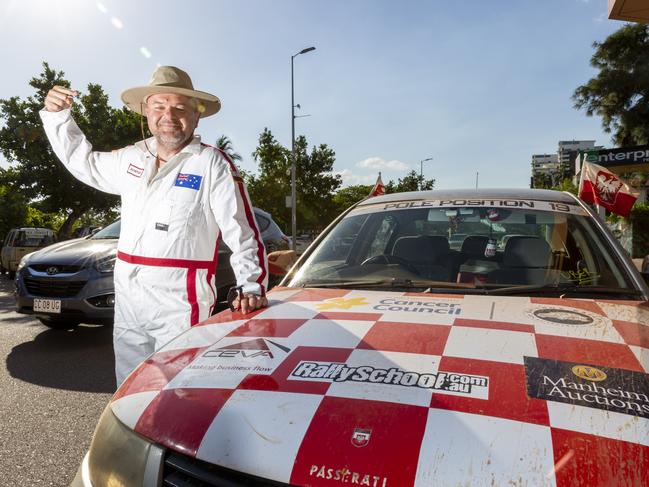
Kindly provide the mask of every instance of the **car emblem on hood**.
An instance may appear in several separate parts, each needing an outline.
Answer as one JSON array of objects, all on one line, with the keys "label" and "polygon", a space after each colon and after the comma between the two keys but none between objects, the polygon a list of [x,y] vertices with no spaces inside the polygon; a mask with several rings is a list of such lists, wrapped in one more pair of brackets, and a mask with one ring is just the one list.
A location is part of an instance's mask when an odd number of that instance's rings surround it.
[{"label": "car emblem on hood", "polygon": [[367,429],[355,428],[351,438],[351,442],[353,446],[361,448],[366,446],[369,442],[371,435],[372,429]]},{"label": "car emblem on hood", "polygon": [[49,275],[54,275],[58,273],[59,273],[59,269],[57,267],[53,266],[47,268],[46,273]]}]

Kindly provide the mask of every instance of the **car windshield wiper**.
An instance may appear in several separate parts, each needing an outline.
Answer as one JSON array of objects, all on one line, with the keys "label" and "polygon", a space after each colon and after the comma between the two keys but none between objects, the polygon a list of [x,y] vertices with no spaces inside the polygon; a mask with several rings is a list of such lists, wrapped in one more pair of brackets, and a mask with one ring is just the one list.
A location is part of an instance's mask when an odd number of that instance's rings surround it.
[{"label": "car windshield wiper", "polygon": [[571,284],[545,284],[541,285],[522,285],[502,287],[493,289],[485,290],[485,294],[494,295],[510,295],[527,294],[531,293],[536,294],[562,294],[583,295],[622,296],[630,296],[639,297],[644,294],[640,291],[635,289],[625,288],[617,288],[601,286],[582,286]]},{"label": "car windshield wiper", "polygon": [[384,288],[388,289],[401,288],[405,288],[409,289],[416,288],[420,288],[425,290],[425,292],[434,292],[434,288],[455,289],[464,292],[468,289],[475,289],[472,284],[450,282],[429,280],[415,280],[400,278],[387,278],[389,279],[359,280],[346,281],[330,279],[316,279],[303,282],[300,287],[339,288]]}]

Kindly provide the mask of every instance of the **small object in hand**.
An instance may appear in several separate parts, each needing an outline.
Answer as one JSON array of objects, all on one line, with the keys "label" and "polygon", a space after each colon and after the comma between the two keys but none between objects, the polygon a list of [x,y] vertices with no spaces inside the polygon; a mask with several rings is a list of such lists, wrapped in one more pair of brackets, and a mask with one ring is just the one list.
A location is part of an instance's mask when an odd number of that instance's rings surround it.
[{"label": "small object in hand", "polygon": [[227,302],[229,307],[231,311],[238,311],[234,306],[234,300],[238,300],[240,304],[244,296],[243,291],[243,286],[234,286],[229,289],[227,297]]}]

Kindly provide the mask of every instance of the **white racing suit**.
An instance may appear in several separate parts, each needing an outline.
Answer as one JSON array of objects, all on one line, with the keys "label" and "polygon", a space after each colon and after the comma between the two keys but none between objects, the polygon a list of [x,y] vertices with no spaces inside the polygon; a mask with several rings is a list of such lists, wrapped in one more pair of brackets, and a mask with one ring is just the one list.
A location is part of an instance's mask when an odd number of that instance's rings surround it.
[{"label": "white racing suit", "polygon": [[[59,112],[40,111],[46,133],[57,156],[75,177],[96,189],[121,196],[121,230],[114,273],[115,289],[114,347],[117,384],[121,384],[128,374],[151,353],[191,326],[209,317],[215,303],[214,273],[217,265],[217,247],[221,237],[232,251],[231,262],[237,281],[244,292],[264,295],[268,278],[266,254],[243,181],[232,161],[219,150],[202,144],[197,136],[186,147],[157,170],[155,157],[148,152],[143,142],[112,152],[95,152],[66,109]],[[156,142],[153,138],[146,141],[152,153],[156,154]]]}]

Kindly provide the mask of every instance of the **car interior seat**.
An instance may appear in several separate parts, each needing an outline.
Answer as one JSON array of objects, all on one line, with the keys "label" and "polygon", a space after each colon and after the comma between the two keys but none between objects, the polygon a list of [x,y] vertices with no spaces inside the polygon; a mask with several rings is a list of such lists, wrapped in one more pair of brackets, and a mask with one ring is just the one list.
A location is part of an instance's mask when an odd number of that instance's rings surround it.
[{"label": "car interior seat", "polygon": [[541,284],[552,281],[554,271],[550,268],[552,260],[552,249],[545,239],[532,236],[513,236],[506,243],[501,267],[488,273],[488,283],[521,285],[534,284]]},{"label": "car interior seat", "polygon": [[488,273],[499,268],[499,264],[496,257],[485,257],[486,248],[489,241],[489,237],[482,235],[469,235],[464,239],[460,252],[460,264],[457,280],[459,282],[474,282],[476,279],[481,282],[486,281]]},{"label": "car interior seat", "polygon": [[450,250],[448,240],[442,236],[431,236],[421,235],[419,236],[406,236],[400,237],[396,240],[393,248],[392,255],[408,261],[418,272],[422,278],[434,280],[449,281],[454,281],[457,272],[458,262],[457,253]]},{"label": "car interior seat", "polygon": [[468,261],[475,261],[487,259],[485,256],[485,252],[489,239],[489,237],[481,235],[469,235],[463,241],[460,252],[462,265]]}]

